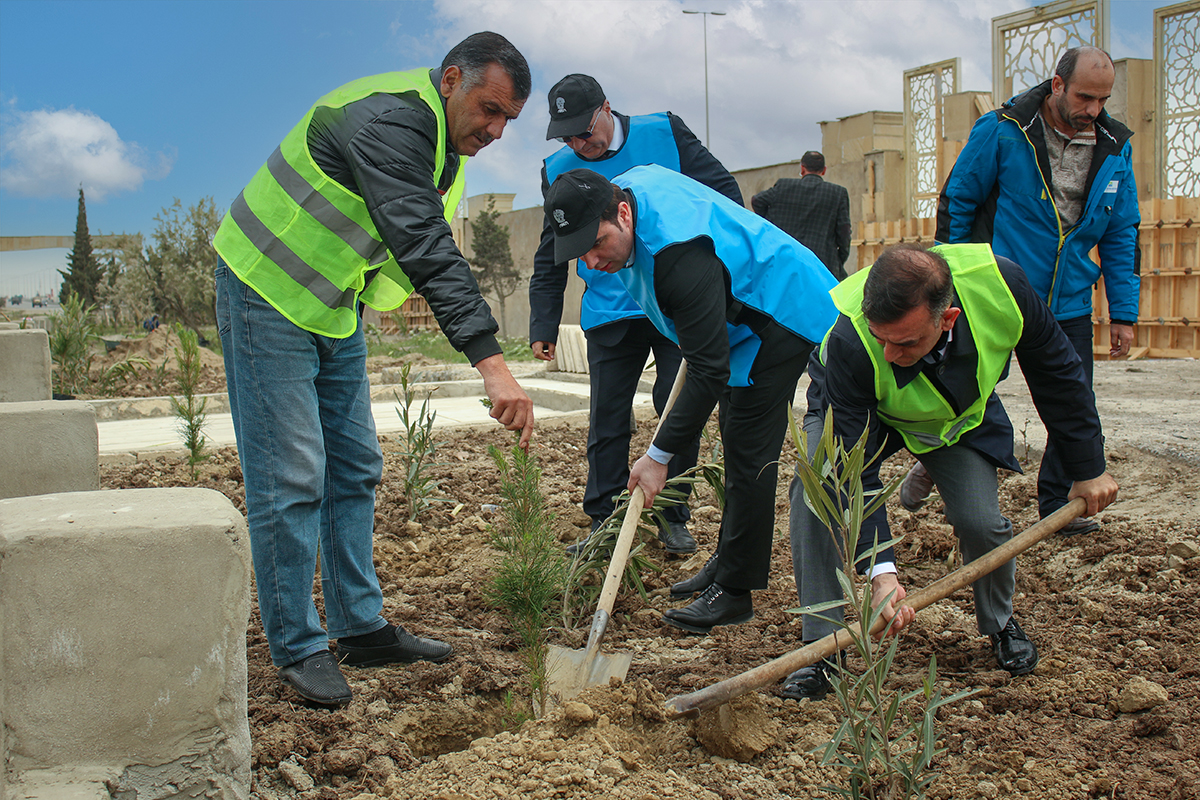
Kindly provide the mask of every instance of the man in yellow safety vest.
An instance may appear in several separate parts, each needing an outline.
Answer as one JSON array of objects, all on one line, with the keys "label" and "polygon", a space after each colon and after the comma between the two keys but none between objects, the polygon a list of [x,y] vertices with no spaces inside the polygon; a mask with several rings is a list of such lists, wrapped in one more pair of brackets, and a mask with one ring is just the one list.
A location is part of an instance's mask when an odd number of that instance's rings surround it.
[{"label": "man in yellow safety vest", "polygon": [[[863,489],[880,491],[880,461],[905,448],[925,466],[937,487],[967,563],[1011,539],[1013,526],[999,509],[997,469],[1021,470],[1013,455],[1013,428],[994,390],[1015,352],[1050,437],[1059,445],[1073,484],[1069,495],[1087,500],[1087,514],[1095,514],[1115,500],[1118,485],[1106,471],[1100,419],[1078,355],[1018,264],[994,255],[987,244],[956,244],[926,250],[919,245],[900,245],[883,252],[872,267],[850,276],[830,292],[840,314],[808,365],[811,378],[804,428],[810,457],[820,442],[825,416],[832,415],[833,434],[849,447],[868,431],[866,453],[882,455],[863,470]],[[842,599],[836,572],[841,560],[830,532],[807,506],[801,481],[792,483],[790,531],[795,581],[802,606],[813,606]],[[998,666],[1016,676],[1033,671],[1038,661],[1037,649],[1012,614],[1016,566],[1014,559],[973,583],[978,630],[990,639]],[[906,593],[898,578],[885,507],[880,507],[863,522],[853,567],[871,580],[872,602],[897,632],[914,619],[915,610],[902,604]],[[792,699],[820,699],[828,692],[831,661],[822,661],[789,675],[780,693]],[[817,641],[836,629],[841,609],[803,616],[803,641]]]},{"label": "man in yellow safety vest", "polygon": [[[527,61],[503,36],[485,31],[472,35],[449,51],[439,68],[389,73],[356,80],[322,97],[292,130],[234,202],[215,236],[217,309],[231,407],[246,490],[247,513],[262,624],[282,680],[311,702],[333,706],[348,704],[352,693],[339,665],[364,666],[450,658],[451,645],[413,635],[381,617],[382,595],[372,560],[375,488],[382,478],[382,456],[372,416],[360,302],[381,310],[397,309],[414,289],[426,298],[445,334],[482,374],[494,417],[527,446],[533,427],[532,402],[511,376],[495,336],[498,327],[447,225],[464,189],[462,162],[501,136],[507,123],[518,116],[531,90]],[[313,601],[312,583],[319,555],[326,630]]]}]

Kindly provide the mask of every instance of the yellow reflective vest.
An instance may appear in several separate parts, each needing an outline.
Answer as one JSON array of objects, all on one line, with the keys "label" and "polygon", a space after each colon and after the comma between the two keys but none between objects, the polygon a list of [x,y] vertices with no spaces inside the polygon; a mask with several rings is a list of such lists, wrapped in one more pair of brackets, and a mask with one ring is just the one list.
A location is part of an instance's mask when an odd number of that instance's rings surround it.
[{"label": "yellow reflective vest", "polygon": [[[437,118],[437,144],[431,181],[438,186],[446,158],[446,119],[441,97],[426,68],[366,77],[347,84],[320,98],[288,135],[236,199],[217,231],[213,244],[223,260],[244,281],[294,324],[313,333],[343,339],[357,330],[357,300],[381,311],[398,308],[414,289],[372,222],[363,198],[324,173],[315,163],[307,143],[308,126],[317,107],[339,108],[374,94],[416,92]],[[450,220],[462,196],[465,184],[463,158],[453,184],[444,197],[445,217]],[[366,273],[379,270],[367,286]]]},{"label": "yellow reflective vest", "polygon": [[970,328],[978,356],[976,377],[980,392],[976,401],[958,415],[923,372],[903,387],[898,386],[892,366],[884,357],[884,348],[871,334],[862,310],[863,288],[869,269],[856,272],[830,291],[837,309],[851,320],[873,364],[877,410],[880,420],[900,433],[909,451],[916,454],[955,444],[963,434],[981,424],[988,399],[993,392],[1022,332],[1024,320],[1016,301],[1001,274],[989,246],[985,244],[961,244],[932,248],[946,259],[950,267],[954,288]]}]

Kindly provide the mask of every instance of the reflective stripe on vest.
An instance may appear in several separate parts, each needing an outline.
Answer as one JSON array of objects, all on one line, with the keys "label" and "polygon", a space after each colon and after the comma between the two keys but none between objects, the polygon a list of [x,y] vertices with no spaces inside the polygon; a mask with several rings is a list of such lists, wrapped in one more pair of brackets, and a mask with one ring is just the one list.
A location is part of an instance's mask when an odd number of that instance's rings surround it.
[{"label": "reflective stripe on vest", "polygon": [[[339,108],[373,94],[415,92],[436,117],[438,134],[432,183],[439,184],[446,157],[445,118],[440,96],[425,68],[367,77],[351,82],[322,97],[295,126],[234,202],[214,238],[214,246],[233,271],[293,323],[314,333],[342,339],[358,328],[357,300],[383,311],[400,306],[411,292],[413,287],[382,240],[361,197],[323,173],[308,150],[307,133],[314,111],[320,107]],[[446,197],[445,217],[452,217],[464,188],[463,160]],[[378,270],[369,286],[364,285],[367,271]]]},{"label": "reflective stripe on vest", "polygon": [[[565,146],[544,161],[548,184],[562,173],[577,168],[587,168],[610,180],[633,166],[656,164],[679,173],[680,165],[678,148],[666,113],[630,117],[627,138],[619,151],[610,157],[594,161],[584,159]],[[587,286],[581,300],[580,325],[585,330],[616,320],[646,316],[643,310],[629,294],[617,276],[588,269],[580,259],[577,263],[577,273]]]},{"label": "reflective stripe on vest", "polygon": [[[873,364],[878,416],[883,422],[899,432],[911,453],[918,454],[955,444],[963,434],[977,427],[982,421],[986,405],[1023,331],[1023,316],[1000,272],[990,248],[987,244],[957,244],[932,248],[945,258],[950,267],[956,292],[973,339],[978,357],[976,375],[980,396],[962,413],[955,415],[953,408],[922,372],[904,387],[898,387],[892,365],[885,360],[883,347],[870,332],[861,308],[868,269],[861,270],[840,283],[831,294],[839,310],[850,318]],[[823,362],[826,354],[827,338],[820,349]]]},{"label": "reflective stripe on vest", "polygon": [[[730,277],[730,293],[742,306],[760,312],[808,342],[820,342],[838,315],[828,291],[837,283],[821,261],[796,240],[756,214],[697,181],[655,165],[634,167],[612,181],[635,197],[634,264],[616,273],[656,327],[678,344],[674,323],[661,312],[654,290],[654,256],[672,245],[707,238]],[[730,386],[751,386],[749,375],[762,340],[745,324],[726,323],[730,347]]]}]

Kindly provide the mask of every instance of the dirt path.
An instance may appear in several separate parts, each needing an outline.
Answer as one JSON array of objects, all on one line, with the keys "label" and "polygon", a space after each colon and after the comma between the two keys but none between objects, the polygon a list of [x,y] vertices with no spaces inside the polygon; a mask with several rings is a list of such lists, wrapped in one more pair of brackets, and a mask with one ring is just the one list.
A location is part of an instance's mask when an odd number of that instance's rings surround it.
[{"label": "dirt path", "polygon": [[[499,502],[497,473],[486,448],[509,443],[506,433],[490,429],[454,432],[442,438],[437,476],[453,503],[439,504],[422,524],[409,524],[395,473],[397,443],[385,439],[389,470],[377,506],[377,560],[388,618],[454,643],[458,654],[446,664],[348,671],[356,700],[338,712],[306,707],[278,683],[257,618],[248,635],[255,797],[316,799],[430,798],[687,798],[732,800],[830,796],[819,789],[839,780],[811,751],[828,740],[840,721],[833,699],[802,706],[764,691],[737,705],[737,738],[713,737],[712,717],[697,724],[663,719],[664,699],[714,683],[798,647],[799,630],[786,533],[776,537],[771,588],[757,595],[754,621],[696,638],[660,623],[669,584],[693,572],[707,552],[689,561],[669,560],[652,540],[646,551],[664,570],[646,577],[650,603],[622,594],[605,646],[635,654],[626,686],[594,690],[567,714],[511,728],[523,709],[513,701],[525,691],[515,636],[503,616],[483,600],[484,584],[496,561],[482,506]],[[946,691],[975,687],[980,693],[938,715],[945,752],[934,767],[943,774],[929,790],[933,798],[1132,798],[1185,800],[1200,794],[1200,556],[1200,480],[1200,361],[1098,363],[1096,385],[1108,442],[1111,469],[1121,486],[1121,500],[1101,515],[1101,532],[1084,540],[1055,537],[1020,558],[1016,608],[1043,656],[1035,673],[1015,679],[995,668],[987,641],[976,634],[969,591],[922,613],[900,650],[897,684],[914,688],[935,654]],[[574,541],[588,521],[579,512],[585,477],[586,418],[577,414],[542,426],[536,435],[544,489],[563,542]],[[898,551],[908,586],[923,586],[952,568],[953,537],[936,501],[915,515],[893,508],[893,518],[908,538]],[[103,469],[104,487],[189,485],[186,467],[176,456]],[[1005,476],[1001,504],[1019,531],[1037,521],[1033,476]],[[1001,388],[1015,425],[1034,448],[1040,447],[1041,429],[1018,374]],[[241,473],[228,448],[207,464],[202,483],[242,503]],[[695,531],[703,549],[714,543],[719,516],[704,493],[693,501]],[[556,642],[581,647],[585,631],[557,632]],[[778,494],[778,529],[786,532],[786,481]],[[900,474],[911,462],[898,456],[885,465],[885,474]],[[644,447],[654,422],[644,418],[634,447]]]}]

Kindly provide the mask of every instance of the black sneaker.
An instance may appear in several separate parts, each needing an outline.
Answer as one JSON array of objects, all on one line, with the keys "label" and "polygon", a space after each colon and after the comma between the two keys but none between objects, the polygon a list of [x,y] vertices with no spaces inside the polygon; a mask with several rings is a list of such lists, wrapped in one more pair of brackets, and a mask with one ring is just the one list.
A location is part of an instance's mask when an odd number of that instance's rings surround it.
[{"label": "black sneaker", "polygon": [[326,650],[281,668],[279,674],[282,682],[290,686],[300,695],[306,699],[322,705],[335,706],[344,706],[352,700],[351,690],[332,653]]},{"label": "black sneaker", "polygon": [[[822,659],[814,664],[802,668],[790,674],[785,680],[780,691],[782,697],[792,699],[797,701],[806,700],[818,701],[824,698],[832,688],[830,676],[836,672],[837,667],[834,661],[829,659]],[[844,661],[844,655],[839,653],[837,658]]]},{"label": "black sneaker", "polygon": [[432,639],[418,637],[409,633],[401,626],[395,626],[395,640],[387,644],[375,646],[357,646],[350,644],[344,639],[338,641],[336,653],[339,661],[345,665],[361,667],[377,666],[394,663],[411,663],[421,660],[439,663],[448,659],[453,653],[452,645]]},{"label": "black sneaker", "polygon": [[745,623],[753,619],[752,593],[748,591],[736,598],[719,584],[714,582],[692,603],[684,608],[667,610],[664,614],[664,619],[667,623],[693,633],[708,634],[713,627]]}]

